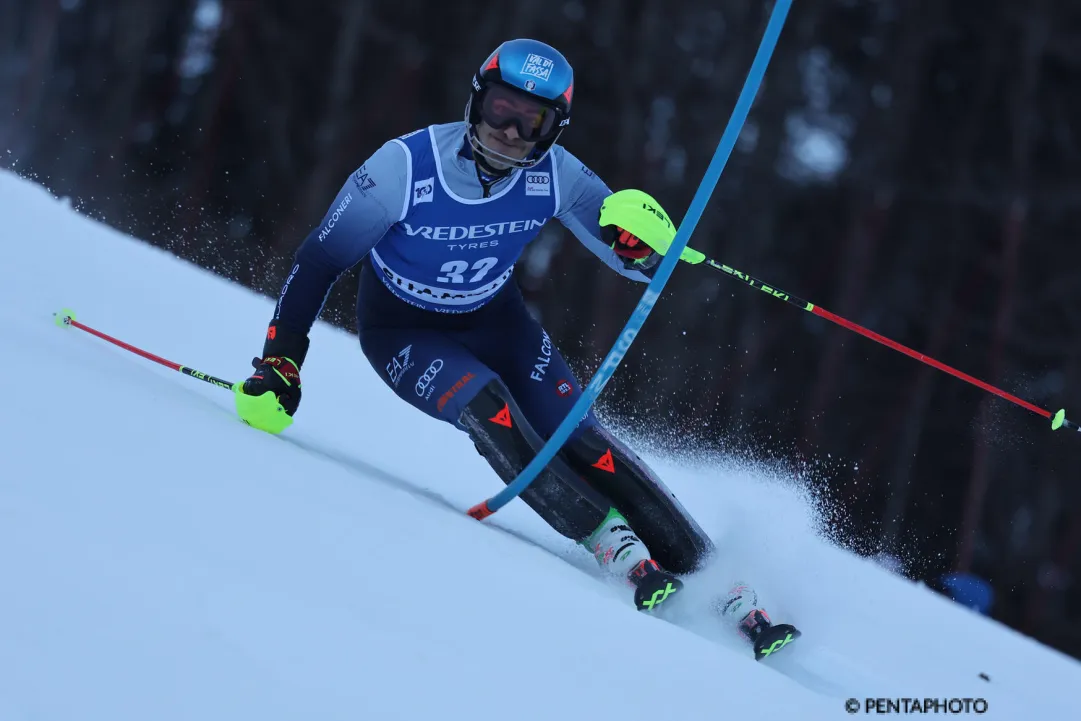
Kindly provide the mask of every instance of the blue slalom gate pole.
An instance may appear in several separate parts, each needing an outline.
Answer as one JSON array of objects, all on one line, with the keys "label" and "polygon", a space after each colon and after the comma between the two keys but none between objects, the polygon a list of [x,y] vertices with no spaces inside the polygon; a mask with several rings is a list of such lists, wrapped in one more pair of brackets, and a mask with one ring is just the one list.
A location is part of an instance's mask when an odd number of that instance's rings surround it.
[{"label": "blue slalom gate pole", "polygon": [[516,479],[495,495],[469,509],[468,514],[479,520],[493,514],[523,492],[530,485],[568,439],[573,430],[584,417],[620,364],[646,320],[680,259],[731,154],[761,83],[786,19],[792,0],[776,0],[761,42],[738,99],[717,148],[670,247],[617,340],[578,400],[547,442]]}]

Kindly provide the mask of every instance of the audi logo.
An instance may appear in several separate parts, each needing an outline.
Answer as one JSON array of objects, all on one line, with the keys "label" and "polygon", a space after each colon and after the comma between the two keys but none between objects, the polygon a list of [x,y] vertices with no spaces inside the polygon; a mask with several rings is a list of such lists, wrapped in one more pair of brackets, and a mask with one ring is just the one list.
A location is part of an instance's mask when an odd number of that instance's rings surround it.
[{"label": "audi logo", "polygon": [[418,380],[415,386],[415,391],[417,395],[423,397],[425,392],[430,384],[441,370],[444,364],[441,359],[436,359],[430,365],[422,376]]},{"label": "audi logo", "polygon": [[537,184],[544,185],[550,184],[550,177],[546,175],[541,175],[531,176],[527,175],[526,180],[527,183]]}]

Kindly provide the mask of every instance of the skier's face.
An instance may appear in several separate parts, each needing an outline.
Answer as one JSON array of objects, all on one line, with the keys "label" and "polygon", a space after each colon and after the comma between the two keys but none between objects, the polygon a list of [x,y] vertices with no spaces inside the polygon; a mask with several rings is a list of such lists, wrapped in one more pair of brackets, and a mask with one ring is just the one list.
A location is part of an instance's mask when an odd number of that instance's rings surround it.
[{"label": "skier's face", "polygon": [[536,143],[526,142],[519,137],[517,129],[513,123],[502,129],[495,129],[482,120],[477,126],[477,134],[483,145],[495,152],[514,159],[524,159],[533,149]]}]

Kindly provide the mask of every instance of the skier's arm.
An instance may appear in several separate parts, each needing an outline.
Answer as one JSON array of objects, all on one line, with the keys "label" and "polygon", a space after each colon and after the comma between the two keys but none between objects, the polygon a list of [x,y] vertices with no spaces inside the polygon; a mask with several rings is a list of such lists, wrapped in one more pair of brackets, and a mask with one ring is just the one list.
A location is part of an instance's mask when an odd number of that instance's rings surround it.
[{"label": "skier's arm", "polygon": [[553,147],[553,161],[557,166],[559,181],[559,208],[555,217],[589,250],[611,268],[627,278],[642,282],[649,282],[650,278],[642,272],[625,268],[623,259],[601,240],[601,231],[599,223],[599,214],[602,203],[612,192],[605,183],[576,157],[560,146]]},{"label": "skier's arm", "polygon": [[[405,148],[392,141],[379,148],[344,184],[320,223],[308,234],[295,254],[293,265],[282,287],[273,317],[268,327],[261,357],[253,360],[255,371],[241,386],[242,393],[237,393],[237,409],[242,419],[254,427],[273,433],[280,433],[292,421],[282,422],[281,410],[291,418],[297,411],[302,394],[300,371],[309,347],[308,335],[326,300],[333,285],[343,272],[362,260],[402,214],[406,197],[407,161]],[[271,393],[277,402],[265,403]]]},{"label": "skier's arm", "polygon": [[[280,410],[292,417],[301,401],[301,366],[308,354],[308,334],[319,315],[334,283],[343,272],[358,264],[401,216],[405,203],[405,184],[408,165],[404,148],[392,141],[377,150],[346,182],[319,224],[308,233],[293,259],[293,266],[281,289],[263,346],[263,355],[252,362],[255,372],[240,385],[243,392],[237,395],[237,411],[247,424],[277,434],[290,423],[282,423]],[[266,399],[271,392],[278,403],[257,402],[248,398]]]},{"label": "skier's arm", "polygon": [[[361,261],[401,215],[406,195],[407,158],[401,145],[392,140],[381,147],[344,184],[321,221],[308,235],[297,250],[291,270],[282,287],[271,324],[276,329],[272,335],[303,339],[304,352],[307,347],[307,335],[319,314],[333,285],[341,274]],[[268,337],[267,346],[274,340]]]}]

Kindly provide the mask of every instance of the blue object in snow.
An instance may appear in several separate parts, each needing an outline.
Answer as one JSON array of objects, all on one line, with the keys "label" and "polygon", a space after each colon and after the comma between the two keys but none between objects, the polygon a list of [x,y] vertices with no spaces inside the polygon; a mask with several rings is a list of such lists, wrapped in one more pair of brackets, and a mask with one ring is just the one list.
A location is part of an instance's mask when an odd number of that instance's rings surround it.
[{"label": "blue object in snow", "polygon": [[971,573],[951,573],[943,576],[941,580],[942,586],[948,595],[956,602],[972,609],[984,615],[989,615],[994,599],[994,592],[989,582]]}]

